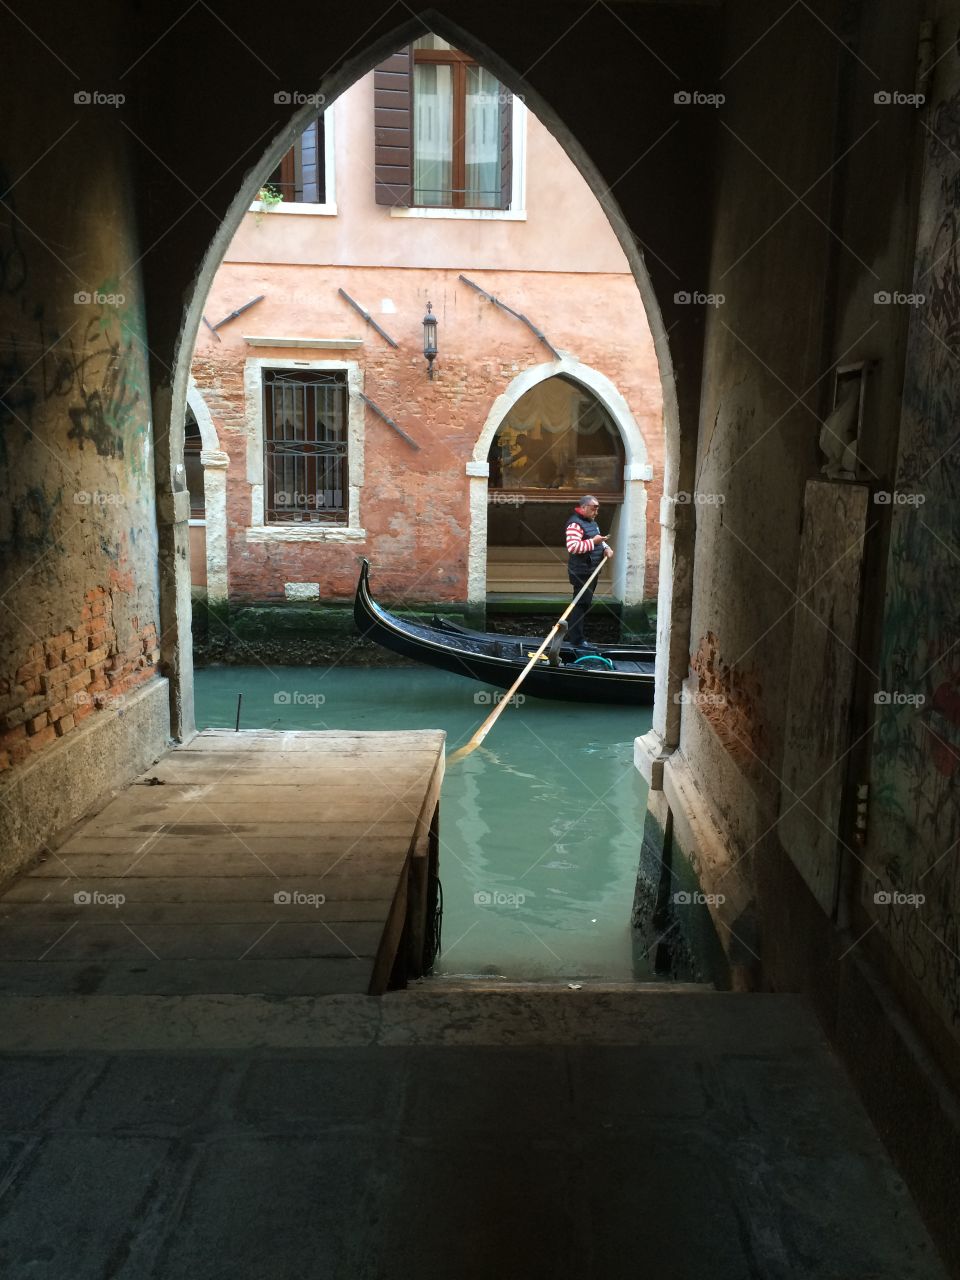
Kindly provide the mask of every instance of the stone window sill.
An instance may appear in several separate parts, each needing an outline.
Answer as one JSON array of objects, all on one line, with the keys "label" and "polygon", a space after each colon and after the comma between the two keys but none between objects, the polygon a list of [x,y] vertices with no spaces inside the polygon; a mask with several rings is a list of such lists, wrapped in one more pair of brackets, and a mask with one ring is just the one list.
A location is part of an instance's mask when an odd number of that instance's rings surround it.
[{"label": "stone window sill", "polygon": [[361,528],[334,525],[304,524],[249,527],[245,530],[247,542],[264,543],[305,542],[360,542],[366,539],[366,531]]},{"label": "stone window sill", "polygon": [[316,204],[297,202],[282,202],[276,205],[267,206],[256,200],[249,208],[250,213],[268,213],[272,215],[277,213],[314,216],[336,216],[338,212],[337,203]]},{"label": "stone window sill", "polygon": [[415,218],[469,220],[515,221],[527,221],[527,210],[458,209],[439,207],[391,207],[389,211],[390,216],[396,218]]}]

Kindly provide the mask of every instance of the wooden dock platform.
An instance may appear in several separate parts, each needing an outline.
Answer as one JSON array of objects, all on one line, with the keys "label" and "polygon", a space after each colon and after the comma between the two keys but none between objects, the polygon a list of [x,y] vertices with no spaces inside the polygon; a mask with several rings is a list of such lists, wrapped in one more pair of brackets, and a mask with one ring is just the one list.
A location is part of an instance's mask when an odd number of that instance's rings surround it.
[{"label": "wooden dock platform", "polygon": [[92,817],[87,818],[0,896],[0,993],[85,993],[377,994],[420,974],[430,958],[430,920],[436,904],[439,793],[443,775],[445,735],[440,731],[380,732],[205,731],[167,756]]}]

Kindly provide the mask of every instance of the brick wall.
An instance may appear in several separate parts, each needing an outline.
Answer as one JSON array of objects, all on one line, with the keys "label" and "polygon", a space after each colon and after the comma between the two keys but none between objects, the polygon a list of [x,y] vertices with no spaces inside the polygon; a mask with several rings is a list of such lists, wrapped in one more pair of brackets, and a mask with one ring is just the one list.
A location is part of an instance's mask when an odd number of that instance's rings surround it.
[{"label": "brick wall", "polygon": [[112,592],[100,586],[87,592],[78,623],[27,647],[18,666],[0,679],[0,771],[6,770],[72,731],[90,715],[121,708],[123,696],[156,674],[159,652],[155,623],[140,624],[137,618],[119,636],[114,624]]},{"label": "brick wall", "polygon": [[[550,362],[550,353],[519,321],[497,310],[458,280],[456,271],[422,272],[399,268],[366,269],[224,263],[217,275],[207,310],[224,315],[259,293],[267,296],[248,317],[223,328],[216,337],[201,330],[191,369],[230,461],[227,473],[227,527],[229,592],[233,600],[283,600],[285,582],[319,581],[321,599],[350,600],[355,592],[358,555],[367,555],[376,572],[376,590],[382,599],[437,602],[466,599],[469,526],[469,487],[465,469],[494,401],[523,370]],[[248,427],[243,378],[245,361],[254,356],[294,362],[316,357],[357,361],[363,369],[364,391],[421,446],[416,452],[368,409],[365,416],[365,479],[361,500],[362,543],[254,542],[245,537],[251,518],[251,486],[247,480]],[[645,599],[656,598],[664,450],[661,385],[655,351],[637,287],[629,275],[483,272],[482,285],[534,319],[557,347],[606,377],[624,398],[643,435],[654,478],[647,486]],[[253,347],[244,342],[243,333],[362,335],[363,347],[344,351]],[[377,317],[400,345],[394,351],[358,319],[337,296],[338,284],[359,299],[392,298],[397,311]],[[434,381],[428,380],[422,352],[422,317],[429,297],[440,320],[439,353]],[[557,505],[557,545],[568,507]]]}]

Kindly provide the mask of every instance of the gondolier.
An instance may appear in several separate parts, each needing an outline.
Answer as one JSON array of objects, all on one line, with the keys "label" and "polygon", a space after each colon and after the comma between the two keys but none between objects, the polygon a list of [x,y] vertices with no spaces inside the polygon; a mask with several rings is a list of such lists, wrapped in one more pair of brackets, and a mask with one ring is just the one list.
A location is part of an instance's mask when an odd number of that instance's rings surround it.
[{"label": "gondolier", "polygon": [[[600,504],[594,496],[588,495],[582,498],[567,521],[565,534],[568,557],[568,577],[575,596],[602,560],[613,556],[613,550],[606,544],[606,536],[601,533],[596,519]],[[591,606],[596,584],[596,579],[585,592],[571,614],[566,638],[568,643],[579,649],[586,647],[584,628],[585,618]]]}]

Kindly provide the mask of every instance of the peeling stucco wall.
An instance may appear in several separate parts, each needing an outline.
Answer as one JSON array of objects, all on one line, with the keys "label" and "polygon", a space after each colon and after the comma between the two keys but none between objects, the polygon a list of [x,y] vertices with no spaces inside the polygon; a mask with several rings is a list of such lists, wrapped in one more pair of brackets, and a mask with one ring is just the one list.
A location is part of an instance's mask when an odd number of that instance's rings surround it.
[{"label": "peeling stucco wall", "polygon": [[[58,96],[36,97],[30,111],[6,108],[0,172],[6,214],[0,222],[0,522],[0,797],[13,795],[20,772],[48,753],[56,757],[63,794],[72,798],[59,814],[69,820],[96,798],[104,780],[90,758],[98,752],[97,724],[112,723],[152,680],[157,687],[158,631],[157,544],[148,353],[127,137],[113,107]],[[31,792],[18,791],[17,832],[11,837],[9,805],[2,811],[5,846],[0,875],[49,836],[42,797],[36,796],[36,823],[31,816]],[[129,745],[116,786],[164,743],[166,731],[155,723],[143,742]],[[46,147],[57,160],[57,189],[24,179]],[[89,49],[92,31],[76,50]]]}]

